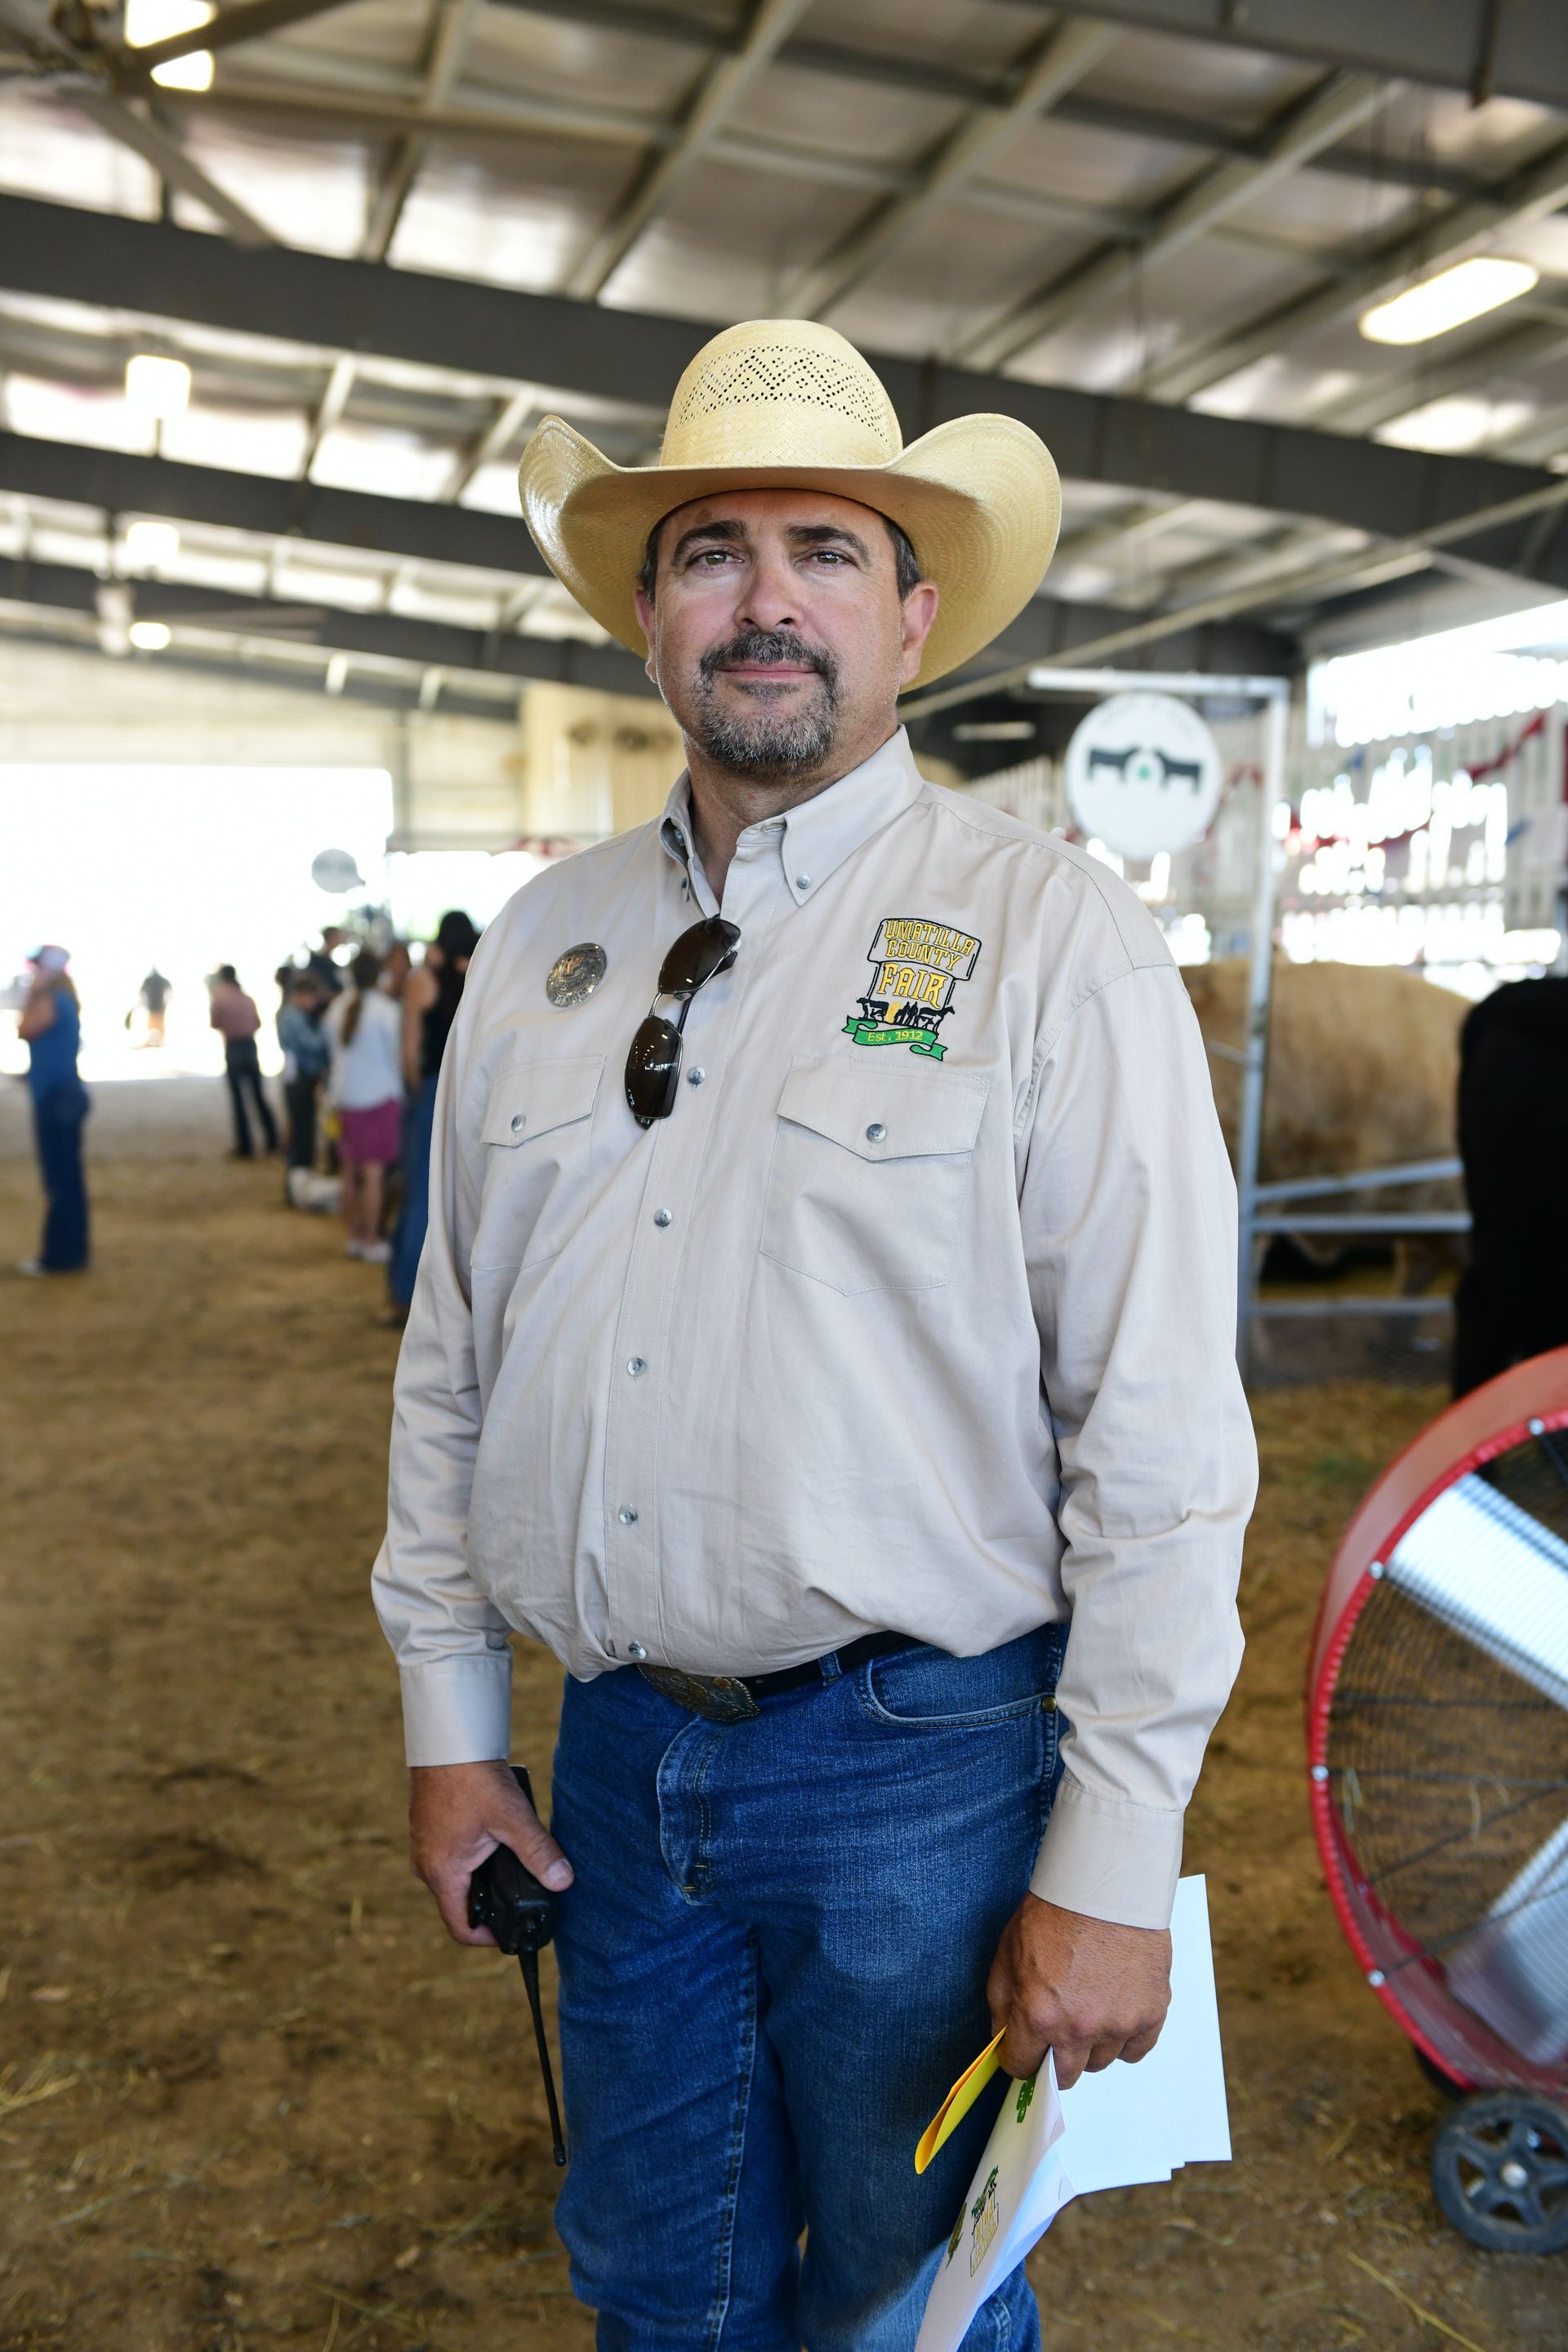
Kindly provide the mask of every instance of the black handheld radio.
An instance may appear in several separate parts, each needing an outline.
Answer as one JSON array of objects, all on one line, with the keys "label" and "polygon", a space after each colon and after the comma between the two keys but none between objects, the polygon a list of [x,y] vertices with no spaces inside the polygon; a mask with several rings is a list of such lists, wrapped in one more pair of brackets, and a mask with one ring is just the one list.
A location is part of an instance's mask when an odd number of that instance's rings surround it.
[{"label": "black handheld radio", "polygon": [[[556,2166],[564,2167],[567,2158],[541,2005],[537,1953],[552,1939],[560,1899],[533,1876],[508,1846],[500,1845],[471,1875],[468,1904],[469,1924],[489,1928],[501,1952],[518,1957],[532,2017],[552,2137],[552,2151]],[[513,1776],[531,1808],[534,1800],[526,1769],[512,1767]]]}]

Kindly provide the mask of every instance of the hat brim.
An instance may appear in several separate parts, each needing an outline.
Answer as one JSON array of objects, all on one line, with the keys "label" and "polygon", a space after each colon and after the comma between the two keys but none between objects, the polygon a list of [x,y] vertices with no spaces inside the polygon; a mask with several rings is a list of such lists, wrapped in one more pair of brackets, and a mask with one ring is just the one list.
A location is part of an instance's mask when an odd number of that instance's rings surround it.
[{"label": "hat brim", "polygon": [[613,636],[640,655],[646,647],[634,601],[635,586],[652,528],[673,509],[715,492],[751,488],[813,489],[863,504],[897,523],[912,542],[923,573],[941,590],[939,609],[914,685],[924,685],[970,660],[1006,627],[1036,593],[1054,551],[1060,521],[1060,485],[1054,461],[1039,437],[1016,418],[974,414],[940,425],[884,467],[739,466],[620,468],[559,416],[542,419],[523,455],[519,485],[528,526],[551,569],[583,607]]}]

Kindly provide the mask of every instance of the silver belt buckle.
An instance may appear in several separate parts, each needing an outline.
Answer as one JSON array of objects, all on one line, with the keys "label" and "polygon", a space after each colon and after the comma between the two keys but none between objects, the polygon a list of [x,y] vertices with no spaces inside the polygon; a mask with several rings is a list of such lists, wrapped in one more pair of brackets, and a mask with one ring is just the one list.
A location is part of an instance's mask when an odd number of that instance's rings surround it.
[{"label": "silver belt buckle", "polygon": [[737,1677],[697,1675],[667,1666],[639,1664],[637,1671],[659,1693],[706,1719],[721,1723],[735,1723],[758,1717],[762,1710],[746,1685]]}]

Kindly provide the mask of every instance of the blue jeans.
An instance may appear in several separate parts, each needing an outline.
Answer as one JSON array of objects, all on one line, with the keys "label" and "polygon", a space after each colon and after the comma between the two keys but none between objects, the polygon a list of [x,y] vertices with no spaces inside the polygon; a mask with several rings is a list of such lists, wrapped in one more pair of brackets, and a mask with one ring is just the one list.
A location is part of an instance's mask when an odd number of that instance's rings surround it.
[{"label": "blue jeans", "polygon": [[89,1213],[82,1163],[82,1129],[89,1107],[89,1097],[80,1080],[72,1076],[34,1103],[36,1143],[47,1207],[39,1260],[48,1272],[67,1272],[83,1269],[89,1262]]},{"label": "blue jeans", "polygon": [[[597,2312],[602,2352],[911,2352],[935,2266],[995,2116],[1004,2085],[992,2088],[922,2178],[913,2172],[913,2148],[949,2086],[991,2037],[984,1985],[998,1939],[1023,1895],[1058,1776],[1055,1690],[1067,1629],[1050,1626],[983,1656],[960,1661],[926,1647],[876,1661],[821,1685],[765,1697],[759,1719],[720,1727],[662,1697],[631,1668],[566,1686],[554,1780],[553,1828],[577,1872],[558,1929],[561,2038],[571,2164],[556,2212],[577,2295]],[[965,2338],[966,2352],[1035,2352],[1041,2340],[1034,2297],[1021,2268],[985,2305]]]},{"label": "blue jeans", "polygon": [[429,1172],[437,1077],[433,1074],[423,1078],[404,1119],[403,1135],[401,1205],[388,1270],[388,1286],[393,1298],[405,1308],[410,1307],[428,1220]]}]

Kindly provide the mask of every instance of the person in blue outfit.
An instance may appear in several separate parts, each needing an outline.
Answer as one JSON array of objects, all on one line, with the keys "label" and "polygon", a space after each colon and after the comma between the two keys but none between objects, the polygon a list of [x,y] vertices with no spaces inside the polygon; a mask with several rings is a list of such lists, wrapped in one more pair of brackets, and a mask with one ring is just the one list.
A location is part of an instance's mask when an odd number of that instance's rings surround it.
[{"label": "person in blue outfit", "polygon": [[33,980],[18,1024],[18,1036],[29,1048],[28,1085],[33,1105],[37,1150],[47,1205],[39,1255],[23,1262],[17,1270],[29,1277],[81,1271],[89,1264],[89,1213],[82,1162],[82,1129],[90,1103],[77,1069],[80,1031],[79,1003],[68,971],[68,952],[58,945],[42,945],[28,960]]},{"label": "person in blue outfit", "polygon": [[437,1087],[443,1054],[462,996],[468,966],[480,934],[466,913],[454,909],[444,914],[421,965],[409,973],[403,997],[403,1060],[410,1097],[405,1122],[402,1202],[388,1273],[390,1303],[385,1320],[390,1328],[401,1328],[408,1313],[427,1223],[430,1156]]}]

